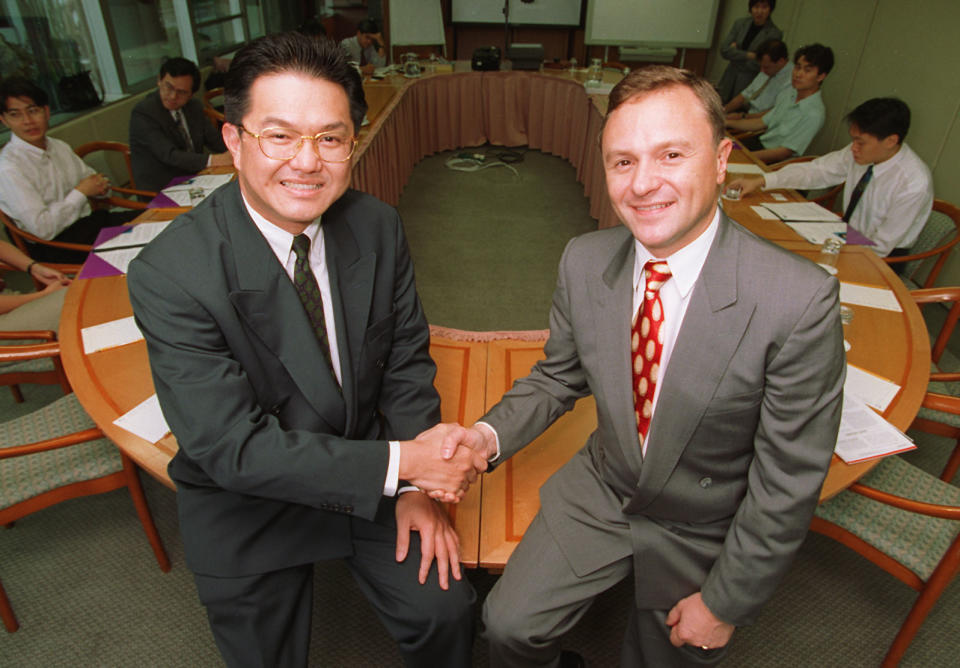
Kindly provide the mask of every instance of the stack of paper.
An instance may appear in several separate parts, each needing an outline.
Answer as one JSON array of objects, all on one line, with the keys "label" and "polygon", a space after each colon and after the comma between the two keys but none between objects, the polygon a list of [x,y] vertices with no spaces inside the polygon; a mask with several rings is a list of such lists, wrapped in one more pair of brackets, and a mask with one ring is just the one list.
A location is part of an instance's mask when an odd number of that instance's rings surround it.
[{"label": "stack of paper", "polygon": [[844,461],[849,464],[855,463],[912,450],[917,448],[908,437],[891,425],[864,403],[850,393],[845,392],[843,402],[841,421],[835,452]]},{"label": "stack of paper", "polygon": [[841,221],[839,216],[814,202],[768,202],[763,205],[775,214],[782,220],[787,221],[818,222],[834,222]]},{"label": "stack of paper", "polygon": [[84,264],[78,278],[83,279],[125,274],[131,260],[172,221],[168,220],[105,228],[100,231],[91,253]]},{"label": "stack of paper", "polygon": [[[227,183],[233,178],[234,174],[208,174],[193,177],[176,185],[164,188],[161,192],[175,202],[179,206],[192,206],[211,194],[215,189]],[[191,199],[190,192],[201,190],[203,195]]]}]

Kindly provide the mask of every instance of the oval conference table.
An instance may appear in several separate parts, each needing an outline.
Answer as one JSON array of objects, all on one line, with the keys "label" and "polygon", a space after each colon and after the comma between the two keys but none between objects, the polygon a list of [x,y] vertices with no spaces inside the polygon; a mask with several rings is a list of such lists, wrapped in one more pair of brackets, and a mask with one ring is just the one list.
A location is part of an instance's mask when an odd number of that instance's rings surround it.
[{"label": "oval conference table", "polygon": [[[526,145],[567,158],[575,166],[600,228],[618,224],[605,194],[596,138],[607,102],[604,96],[588,94],[576,75],[521,72],[466,72],[407,80],[400,78],[366,84],[370,124],[364,127],[354,167],[354,186],[394,204],[416,161],[435,151],[483,144]],[[165,468],[178,447],[170,433],[154,444],[115,425],[114,421],[154,394],[144,340],[86,355],[83,349],[81,329],[132,315],[124,275],[74,281],[68,291],[60,324],[60,341],[65,370],[80,402],[105,434],[151,475],[173,488]],[[475,484],[461,503],[449,508],[461,539],[462,561],[466,565],[501,569],[539,508],[538,487],[581,446],[596,424],[593,400],[587,397],[529,446]],[[838,268],[841,281],[892,289],[902,310],[897,312],[851,305],[854,317],[844,328],[848,362],[901,386],[883,417],[905,431],[919,408],[928,381],[930,352],[926,329],[918,309],[897,276],[865,246],[845,246],[840,254]],[[546,332],[512,333],[502,336],[433,328],[430,351],[438,366],[437,387],[442,396],[442,420],[471,424],[541,357]],[[818,251],[783,223],[761,219],[750,206],[773,199],[768,192],[737,202],[723,201],[726,213],[759,235],[815,261]],[[874,463],[847,465],[835,455],[821,497],[829,498],[865,474]],[[139,220],[168,220],[182,210],[150,209]],[[749,152],[737,149],[733,162],[755,162]],[[454,115],[469,108],[467,116]]]}]

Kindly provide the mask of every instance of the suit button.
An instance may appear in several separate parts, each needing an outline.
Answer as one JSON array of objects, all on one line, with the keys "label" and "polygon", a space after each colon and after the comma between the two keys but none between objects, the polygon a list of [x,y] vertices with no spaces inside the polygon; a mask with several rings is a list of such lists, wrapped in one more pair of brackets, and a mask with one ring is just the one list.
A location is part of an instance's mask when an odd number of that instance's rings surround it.
[{"label": "suit button", "polygon": [[700,479],[699,484],[702,488],[707,489],[712,486],[712,477],[706,476]]}]

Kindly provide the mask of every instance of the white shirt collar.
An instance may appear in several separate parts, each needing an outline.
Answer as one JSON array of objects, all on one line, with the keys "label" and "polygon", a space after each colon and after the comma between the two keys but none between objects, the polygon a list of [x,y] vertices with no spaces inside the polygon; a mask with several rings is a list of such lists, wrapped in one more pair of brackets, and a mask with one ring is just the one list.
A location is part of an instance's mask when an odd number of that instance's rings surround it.
[{"label": "white shirt collar", "polygon": [[719,215],[720,211],[719,205],[712,220],[704,232],[691,242],[666,258],[657,258],[648,251],[638,240],[634,239],[635,249],[635,261],[633,283],[635,290],[640,289],[639,284],[643,274],[643,267],[651,259],[662,259],[666,261],[669,267],[676,286],[682,298],[686,298],[700,274],[719,227]]},{"label": "white shirt collar", "polygon": [[[258,229],[264,237],[282,265],[286,266],[288,257],[291,253],[294,235],[269,221],[255,210],[241,193],[244,205]],[[304,228],[303,234],[307,235],[311,242],[311,252],[315,247],[320,228],[321,216]]]},{"label": "white shirt collar", "polygon": [[[21,139],[11,131],[8,145],[16,150],[26,151],[40,157],[46,154],[46,149],[38,147]],[[46,142],[46,136],[44,140]]]}]

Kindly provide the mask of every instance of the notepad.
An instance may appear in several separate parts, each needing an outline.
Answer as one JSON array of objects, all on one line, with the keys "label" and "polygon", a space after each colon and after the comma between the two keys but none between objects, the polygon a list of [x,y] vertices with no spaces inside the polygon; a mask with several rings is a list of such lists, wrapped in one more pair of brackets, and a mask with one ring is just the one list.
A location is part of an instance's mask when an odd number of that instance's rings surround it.
[{"label": "notepad", "polygon": [[155,394],[112,422],[112,423],[152,443],[156,443],[171,431],[162,414],[157,395]]},{"label": "notepad", "polygon": [[781,220],[788,221],[823,222],[834,222],[841,221],[839,216],[814,202],[768,202],[763,205],[777,215]]},{"label": "notepad", "polygon": [[900,389],[899,385],[887,379],[848,363],[847,368],[847,373],[844,385],[844,392],[855,396],[863,402],[881,412],[885,411]]},{"label": "notepad", "polygon": [[111,321],[96,325],[83,328],[81,332],[84,353],[89,354],[103,350],[132,343],[143,339],[143,335],[137,327],[133,315],[129,317]]},{"label": "notepad", "polygon": [[902,308],[893,291],[889,289],[869,286],[841,281],[840,286],[840,302],[898,312],[902,312]]}]

